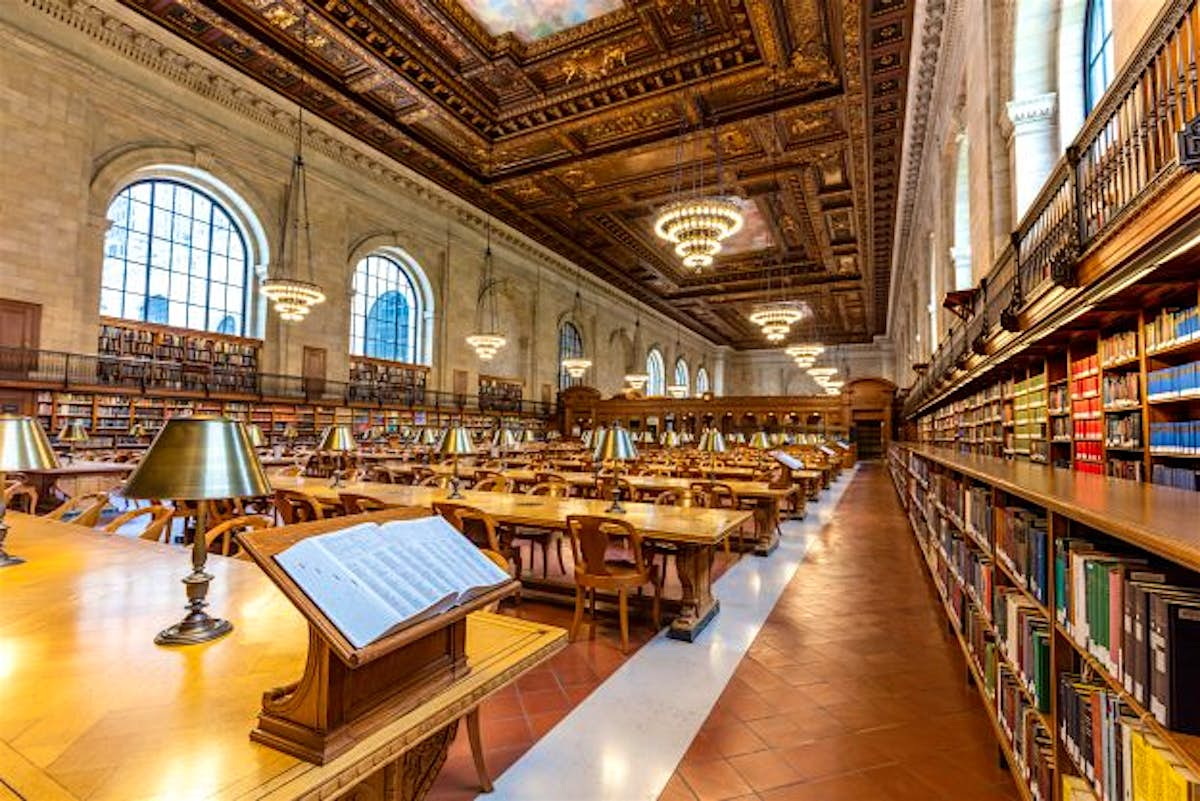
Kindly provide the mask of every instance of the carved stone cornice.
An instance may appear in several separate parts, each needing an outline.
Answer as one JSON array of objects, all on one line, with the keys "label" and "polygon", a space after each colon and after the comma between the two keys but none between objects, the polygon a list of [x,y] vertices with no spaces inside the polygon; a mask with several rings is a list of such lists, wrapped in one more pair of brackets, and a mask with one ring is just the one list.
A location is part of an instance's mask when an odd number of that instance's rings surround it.
[{"label": "carved stone cornice", "polygon": [[1020,128],[1025,125],[1043,123],[1053,119],[1057,111],[1057,93],[1053,92],[1009,100],[1006,106],[1006,114],[1009,121],[1015,130],[1019,132]]}]

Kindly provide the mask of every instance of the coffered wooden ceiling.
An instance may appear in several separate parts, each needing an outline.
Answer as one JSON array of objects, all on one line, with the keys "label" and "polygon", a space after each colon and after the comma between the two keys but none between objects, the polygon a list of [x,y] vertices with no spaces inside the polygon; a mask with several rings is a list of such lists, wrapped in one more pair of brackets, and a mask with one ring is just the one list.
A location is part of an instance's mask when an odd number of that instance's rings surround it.
[{"label": "coffered wooden ceiling", "polygon": [[[912,0],[307,0],[279,0],[120,0],[420,173],[484,207],[522,231],[713,340],[742,349],[766,344],[744,317],[754,302],[781,295],[807,300],[815,315],[804,331],[828,342],[866,341],[885,328]],[[717,188],[716,154],[723,165],[720,186],[742,199],[748,222],[709,269],[687,270],[652,230],[654,211],[673,196],[679,161],[710,190]]]}]

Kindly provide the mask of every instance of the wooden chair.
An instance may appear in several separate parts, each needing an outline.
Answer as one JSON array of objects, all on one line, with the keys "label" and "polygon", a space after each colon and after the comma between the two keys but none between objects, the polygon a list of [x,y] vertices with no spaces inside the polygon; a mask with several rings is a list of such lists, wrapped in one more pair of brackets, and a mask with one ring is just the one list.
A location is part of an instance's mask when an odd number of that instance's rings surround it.
[{"label": "wooden chair", "polygon": [[[562,573],[566,575],[565,563],[563,553],[563,540],[558,530],[554,529],[522,525],[513,528],[510,535],[514,548],[519,548],[518,541],[530,542],[530,559],[531,569],[536,569],[536,562],[533,549],[534,545],[539,545],[543,559],[543,578],[548,578],[548,552],[551,541],[555,543],[558,562]],[[537,483],[526,491],[526,495],[556,497],[566,497],[568,493],[568,486],[564,481]]]},{"label": "wooden chair", "polygon": [[22,511],[31,514],[36,514],[39,497],[37,489],[31,485],[23,482],[14,482],[4,489],[4,499],[5,507],[14,511]]},{"label": "wooden chair", "polygon": [[170,524],[175,515],[175,509],[156,504],[130,510],[115,518],[103,527],[102,531],[111,534],[117,533],[123,526],[136,519],[143,516],[151,517],[145,527],[138,535],[140,539],[159,542],[165,542],[169,538]]},{"label": "wooden chair", "polygon": [[429,487],[435,487],[445,489],[449,484],[452,476],[433,473],[431,473],[416,482],[416,486]]},{"label": "wooden chair", "polygon": [[236,541],[236,535],[248,530],[255,530],[274,526],[274,522],[271,518],[260,515],[248,515],[227,520],[209,529],[205,536],[206,547],[210,553],[217,553],[223,556],[233,556],[243,559],[249,559]]},{"label": "wooden chair", "polygon": [[[78,495],[65,501],[52,511],[42,516],[46,519],[64,521],[90,528],[94,527],[99,523],[101,515],[109,502],[109,495],[105,492],[94,492],[89,494]],[[72,515],[68,520],[67,515]]]},{"label": "wooden chair", "polygon": [[302,492],[283,489],[277,489],[274,494],[274,505],[279,516],[285,525],[324,519],[324,508],[320,501],[315,497]]},{"label": "wooden chair", "polygon": [[511,560],[515,571],[514,577],[519,579],[522,569],[520,552],[501,540],[498,527],[493,517],[479,509],[435,500],[433,504],[434,512],[447,520],[453,526],[479,548],[496,552],[507,560]]},{"label": "wooden chair", "polygon": [[338,493],[345,514],[350,515],[395,508],[399,505],[386,502],[374,497],[355,493]]},{"label": "wooden chair", "polygon": [[[662,584],[661,573],[656,567],[648,562],[643,551],[641,535],[634,526],[626,521],[591,515],[569,515],[566,520],[566,527],[571,540],[576,580],[575,609],[570,631],[570,639],[574,642],[583,618],[586,597],[590,590],[591,602],[591,615],[589,638],[595,638],[596,624],[595,605],[597,591],[616,592],[618,597],[618,610],[622,652],[628,652],[628,592],[650,583],[654,591],[652,616],[655,627],[659,626]],[[631,560],[614,560],[608,558],[608,551],[614,533],[627,541]]]},{"label": "wooden chair", "polygon": [[638,493],[626,479],[622,478],[615,479],[611,476],[601,476],[596,481],[595,488],[596,498],[604,500],[612,500],[614,487],[620,491],[622,501],[635,502],[639,500]]},{"label": "wooden chair", "polygon": [[472,489],[476,491],[481,491],[503,493],[511,491],[511,483],[506,477],[496,474],[490,474],[477,480]]}]

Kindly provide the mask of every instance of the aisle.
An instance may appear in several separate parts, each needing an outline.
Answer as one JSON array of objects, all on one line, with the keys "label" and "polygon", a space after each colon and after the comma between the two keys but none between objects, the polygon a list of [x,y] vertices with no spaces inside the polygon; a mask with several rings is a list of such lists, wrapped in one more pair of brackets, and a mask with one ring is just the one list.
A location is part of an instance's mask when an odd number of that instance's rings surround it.
[{"label": "aisle", "polygon": [[965,663],[932,588],[883,465],[860,465],[831,522],[810,538],[807,555],[661,795],[659,801],[749,801],[1010,801],[1019,797],[1008,771],[997,767],[997,746],[977,691],[965,685]]}]

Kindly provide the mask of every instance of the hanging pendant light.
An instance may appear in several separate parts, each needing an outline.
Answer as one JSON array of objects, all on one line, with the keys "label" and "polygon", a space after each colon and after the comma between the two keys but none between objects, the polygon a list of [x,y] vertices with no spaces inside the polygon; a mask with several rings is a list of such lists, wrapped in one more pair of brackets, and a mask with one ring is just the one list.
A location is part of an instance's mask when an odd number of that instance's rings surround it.
[{"label": "hanging pendant light", "polygon": [[[577,356],[564,358],[561,362],[561,366],[572,379],[579,379],[583,377],[588,369],[592,366],[593,362],[582,354]],[[580,287],[580,274],[576,272],[577,286],[569,319],[575,325],[577,330],[582,326],[583,308]]]},{"label": "hanging pendant light", "polygon": [[[687,396],[689,388],[687,384],[679,383],[673,383],[666,386],[665,389],[668,395],[673,398],[679,399]],[[679,325],[677,322],[677,338],[675,346],[676,365],[680,357],[681,348],[680,331]]]},{"label": "hanging pendant light", "polygon": [[[677,143],[673,194],[675,198],[660,208],[653,229],[660,238],[674,244],[674,251],[682,260],[683,266],[698,270],[711,265],[722,247],[721,243],[742,229],[744,218],[740,204],[722,193],[723,174],[718,125],[714,122],[711,130],[715,164],[716,192],[711,194],[704,193],[704,159],[702,150],[690,177],[690,186],[685,186],[683,151],[688,114],[681,111],[679,136]],[[698,3],[692,20],[698,38],[703,32],[703,14]],[[703,140],[705,120],[702,120],[696,141]]]},{"label": "hanging pendant light", "polygon": [[[268,277],[261,283],[260,292],[270,301],[282,320],[290,322],[302,321],[315,306],[327,300],[324,291],[313,279],[312,248],[305,165],[303,154],[303,106],[297,105],[296,141],[286,198],[280,242],[282,272]],[[304,259],[307,269],[307,280],[298,277],[300,238],[304,238]],[[304,50],[303,63],[307,63],[308,21],[306,9],[304,16],[302,43]],[[301,71],[301,96],[305,88],[305,73]]]},{"label": "hanging pendant light", "polygon": [[649,380],[649,375],[644,369],[644,360],[640,366],[637,361],[639,354],[643,353],[643,345],[640,328],[640,310],[635,320],[635,331],[633,336],[632,347],[633,360],[624,376],[625,381],[632,390],[640,391],[645,388]]},{"label": "hanging pendant light", "polygon": [[474,349],[478,358],[483,361],[490,361],[507,343],[506,337],[498,331],[498,315],[496,303],[496,294],[498,283],[494,275],[494,266],[491,245],[491,219],[489,215],[486,222],[486,243],[482,266],[479,292],[477,296],[476,321],[476,332],[465,337],[467,344]]}]

